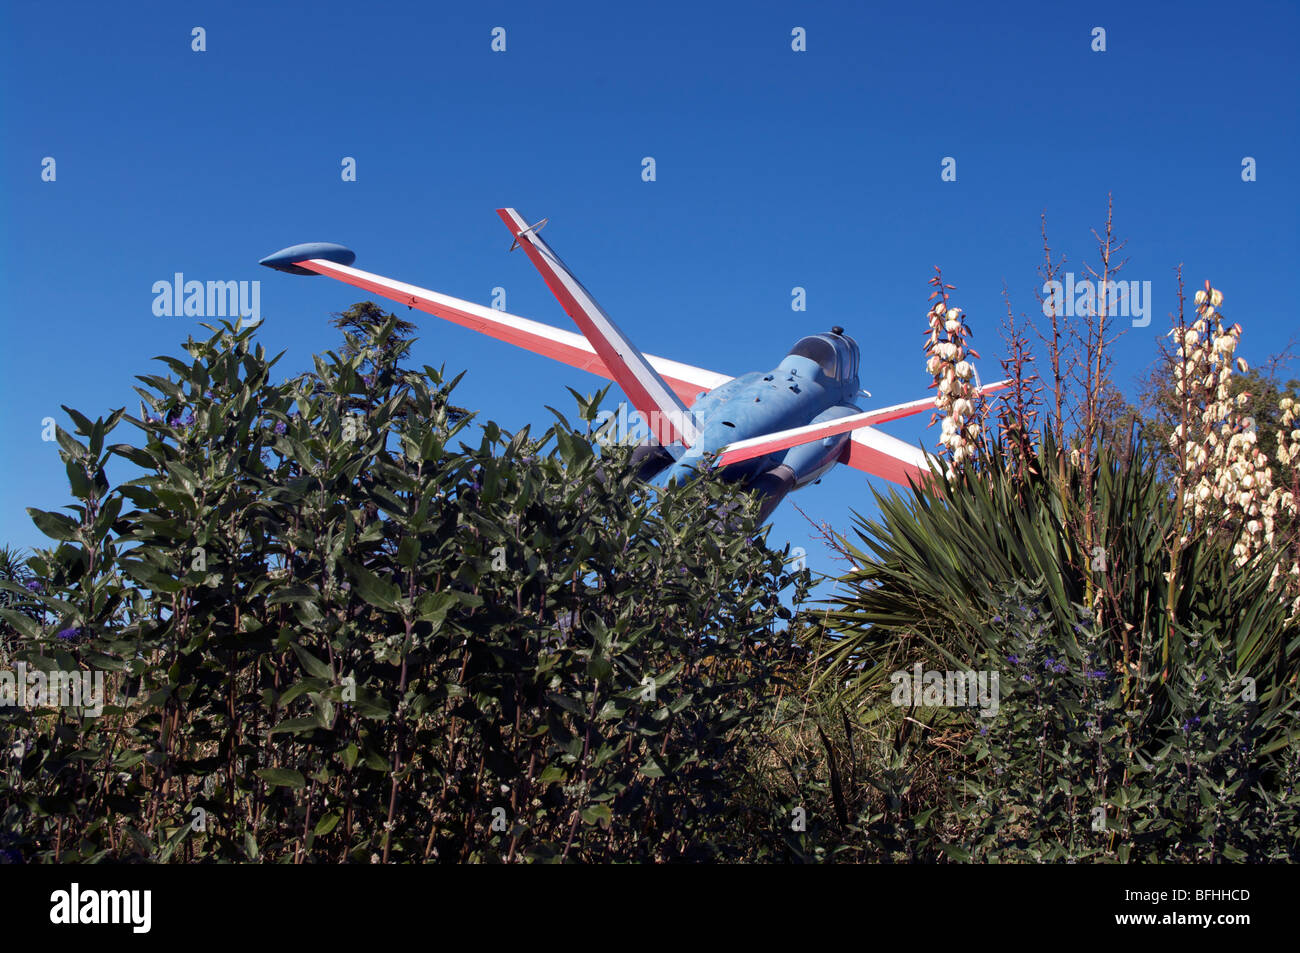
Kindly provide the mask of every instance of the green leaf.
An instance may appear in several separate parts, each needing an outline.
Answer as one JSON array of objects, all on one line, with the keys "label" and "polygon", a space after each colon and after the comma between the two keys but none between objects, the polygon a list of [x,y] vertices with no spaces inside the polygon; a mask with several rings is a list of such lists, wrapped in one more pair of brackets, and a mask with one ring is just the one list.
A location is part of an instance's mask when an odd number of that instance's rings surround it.
[{"label": "green leaf", "polygon": [[275,590],[273,594],[266,599],[267,606],[285,603],[294,603],[307,602],[318,598],[319,594],[313,587],[297,582],[292,582]]},{"label": "green leaf", "polygon": [[589,824],[598,825],[603,829],[609,829],[612,819],[612,812],[608,804],[596,804],[584,808],[581,812],[582,819]]},{"label": "green leaf", "polygon": [[564,769],[556,765],[548,765],[542,772],[538,779],[538,783],[542,785],[561,782],[565,781],[568,776]]},{"label": "green leaf", "polygon": [[27,638],[36,639],[41,638],[41,628],[34,620],[20,612],[6,608],[0,608],[0,617],[6,622]]},{"label": "green leaf", "polygon": [[270,729],[269,735],[274,735],[278,733],[289,733],[294,734],[317,729],[319,726],[314,716],[287,719]]},{"label": "green leaf", "polygon": [[72,494],[79,499],[85,499],[90,495],[92,488],[92,483],[83,466],[77,460],[69,459],[64,466],[67,474]]},{"label": "green leaf", "polygon": [[78,524],[67,515],[28,507],[27,511],[33,522],[42,533],[50,538],[62,541],[71,541],[76,539]]},{"label": "green leaf", "polygon": [[302,774],[296,770],[284,768],[268,768],[255,771],[256,775],[273,786],[280,786],[298,789],[305,787],[305,780]]},{"label": "green leaf", "polygon": [[381,609],[391,612],[396,610],[400,592],[396,585],[382,580],[372,572],[364,567],[349,560],[341,560],[353,581],[355,591],[367,602]]},{"label": "green leaf", "polygon": [[446,616],[451,607],[458,601],[456,593],[448,591],[426,593],[418,598],[416,605],[417,617],[419,621],[432,622],[441,622]]},{"label": "green leaf", "polygon": [[119,563],[120,568],[129,576],[152,591],[167,593],[177,592],[185,586],[184,582],[167,574],[155,566],[142,560],[122,559]]},{"label": "green leaf", "polygon": [[333,680],[333,673],[329,665],[295,642],[291,647],[308,674],[317,678]]},{"label": "green leaf", "polygon": [[190,832],[193,826],[189,823],[183,823],[173,834],[161,850],[157,859],[158,863],[168,863],[175,850]]}]

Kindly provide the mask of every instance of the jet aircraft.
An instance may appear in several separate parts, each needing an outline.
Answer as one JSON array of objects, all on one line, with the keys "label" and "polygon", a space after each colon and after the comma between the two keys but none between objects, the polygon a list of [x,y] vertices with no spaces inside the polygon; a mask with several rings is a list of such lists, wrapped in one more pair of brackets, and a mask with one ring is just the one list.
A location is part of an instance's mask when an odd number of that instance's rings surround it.
[{"label": "jet aircraft", "polygon": [[[721,468],[723,479],[739,482],[763,497],[759,518],[764,521],[788,493],[814,483],[839,463],[903,485],[931,477],[927,453],[877,429],[877,425],[935,408],[931,397],[864,412],[859,406],[860,346],[840,326],[801,338],[775,368],[734,377],[640,352],[538,233],[547,220],[530,225],[513,207],[496,210],[514,239],[510,250],[521,246],[581,333],[576,333],[354,268],[355,254],[343,245],[319,242],[296,245],[262,258],[260,264],[294,275],[324,275],[616,382],[650,426],[653,438],[633,451],[639,477],[663,485],[711,466]],[[1004,381],[980,388],[985,394],[1005,387]]]}]

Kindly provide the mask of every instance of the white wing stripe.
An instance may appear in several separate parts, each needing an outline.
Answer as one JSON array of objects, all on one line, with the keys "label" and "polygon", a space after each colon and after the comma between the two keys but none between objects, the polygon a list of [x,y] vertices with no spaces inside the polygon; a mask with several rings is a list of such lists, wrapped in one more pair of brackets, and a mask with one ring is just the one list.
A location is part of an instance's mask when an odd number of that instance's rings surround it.
[{"label": "white wing stripe", "polygon": [[[582,335],[345,265],[319,259],[296,262],[302,267],[429,313],[441,318],[609,379],[614,379],[591,343]],[[677,386],[677,392],[692,400],[695,392],[711,390],[730,380],[730,376],[660,357],[645,355],[647,362]]]},{"label": "white wing stripe", "polygon": [[533,260],[545,274],[560,284],[565,294],[556,294],[564,305],[566,296],[582,314],[576,314],[565,308],[584,331],[595,334],[602,340],[591,342],[606,363],[614,376],[623,386],[634,403],[639,405],[647,401],[653,406],[638,406],[644,412],[659,411],[679,433],[688,446],[698,441],[698,432],[685,405],[606,313],[550,247],[513,208],[502,209],[518,241],[532,247],[540,258]]}]

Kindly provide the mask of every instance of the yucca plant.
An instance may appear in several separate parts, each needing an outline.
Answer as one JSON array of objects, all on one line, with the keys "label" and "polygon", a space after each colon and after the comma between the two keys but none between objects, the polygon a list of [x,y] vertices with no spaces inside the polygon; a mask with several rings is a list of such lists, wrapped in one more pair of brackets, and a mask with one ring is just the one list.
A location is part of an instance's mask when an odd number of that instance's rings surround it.
[{"label": "yucca plant", "polygon": [[[1165,857],[1177,841],[1182,859],[1216,859],[1250,852],[1240,844],[1223,841],[1224,827],[1201,811],[1166,803],[1179,785],[1198,794],[1210,814],[1227,798],[1252,817],[1250,857],[1274,858],[1284,851],[1261,834],[1259,826],[1295,836],[1295,803],[1288,772],[1295,772],[1297,632],[1279,592],[1269,588],[1269,553],[1240,568],[1231,555],[1232,540],[1195,535],[1175,548],[1174,506],[1151,455],[1140,446],[1098,449],[1093,468],[1071,465],[1048,434],[1029,466],[1011,466],[1006,451],[994,444],[976,469],[877,499],[880,517],[856,520],[856,541],[838,540],[853,564],[823,618],[820,680],[863,718],[896,717],[885,691],[888,674],[915,664],[1000,672],[1003,713],[992,723],[954,708],[909,713],[927,725],[966,725],[969,771],[956,782],[949,828],[961,856],[990,856],[1015,840],[1031,859]],[[1263,822],[1265,802],[1282,805],[1288,819]],[[1085,813],[1103,811],[1103,843]],[[1177,588],[1169,600],[1171,558],[1178,558]],[[1216,734],[1188,741],[1211,723]]]},{"label": "yucca plant", "polygon": [[1123,453],[1108,447],[1100,449],[1090,491],[1095,504],[1089,539],[1083,512],[1085,471],[1075,466],[1056,467],[1057,449],[1050,434],[1043,440],[1036,466],[1014,474],[1002,447],[994,445],[979,470],[949,481],[941,476],[904,494],[875,495],[881,516],[873,521],[855,516],[857,544],[841,536],[839,542],[856,567],[841,579],[843,593],[829,602],[822,679],[843,678],[853,690],[869,686],[872,669],[884,660],[880,651],[905,638],[910,649],[924,644],[935,655],[963,665],[1003,641],[1001,610],[1005,594],[1024,584],[1038,591],[1036,609],[1073,643],[1081,603],[1106,637],[1107,665],[1118,674],[1164,667],[1162,658],[1140,657],[1139,645],[1212,634],[1231,643],[1242,671],[1254,677],[1262,704],[1279,704],[1296,672],[1296,626],[1287,622],[1285,605],[1269,589],[1267,556],[1242,569],[1231,559],[1231,542],[1194,538],[1182,547],[1173,625],[1165,612],[1174,508],[1151,457],[1140,445]]},{"label": "yucca plant", "polygon": [[[11,609],[31,618],[37,618],[39,610],[28,595],[40,590],[40,583],[27,565],[28,553],[20,548],[0,544],[0,582],[11,584],[11,588],[0,588],[0,607]],[[12,649],[13,627],[0,619],[0,660],[6,659]]]}]

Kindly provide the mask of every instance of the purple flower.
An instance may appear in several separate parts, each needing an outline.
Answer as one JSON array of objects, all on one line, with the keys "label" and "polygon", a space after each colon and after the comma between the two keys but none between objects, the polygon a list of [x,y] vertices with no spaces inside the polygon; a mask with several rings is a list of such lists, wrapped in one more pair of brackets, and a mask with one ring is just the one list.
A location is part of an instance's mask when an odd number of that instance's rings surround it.
[{"label": "purple flower", "polygon": [[81,627],[70,627],[60,631],[56,634],[56,638],[66,642],[71,642],[75,643],[88,633],[89,630]]},{"label": "purple flower", "polygon": [[26,587],[29,591],[36,592],[42,592],[42,584],[37,580],[32,580],[26,583]]},{"label": "purple flower", "polygon": [[286,424],[283,422],[276,422],[274,429],[275,434],[283,434],[286,432],[287,428]]},{"label": "purple flower", "polygon": [[1094,670],[1086,672],[1086,677],[1093,679],[1102,679],[1106,677],[1107,673],[1103,670]]},{"label": "purple flower", "polygon": [[1020,665],[1020,660],[1019,656],[1013,654],[1006,657],[1008,662],[1014,665]]}]

